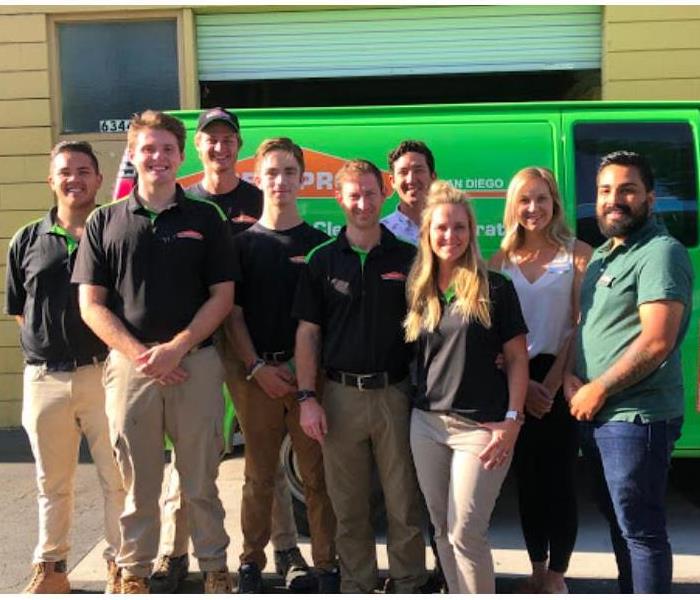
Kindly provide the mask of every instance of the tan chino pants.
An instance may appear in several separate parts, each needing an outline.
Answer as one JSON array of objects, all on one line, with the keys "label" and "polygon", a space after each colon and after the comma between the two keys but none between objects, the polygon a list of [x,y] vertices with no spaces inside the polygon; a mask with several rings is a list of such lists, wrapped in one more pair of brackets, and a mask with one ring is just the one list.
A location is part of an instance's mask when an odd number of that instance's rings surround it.
[{"label": "tan chino pants", "polygon": [[53,562],[66,559],[69,551],[69,539],[74,503],[74,483],[78,457],[81,433],[85,435],[96,467],[104,499],[104,525],[107,544],[104,554],[105,559],[112,560],[118,553],[120,545],[119,517],[123,509],[125,493],[111,447],[102,380],[102,364],[80,367],[74,372],[47,372],[44,365],[26,366],[24,373],[24,394],[22,414],[22,424],[27,433],[36,463],[39,512],[39,540],[34,552],[34,562]]},{"label": "tan chino pants", "polygon": [[159,503],[164,467],[163,435],[168,434],[175,448],[175,466],[180,476],[182,493],[188,505],[191,534],[195,554],[201,571],[215,571],[226,567],[226,550],[230,540],[224,529],[224,512],[216,485],[220,456],[223,449],[222,419],[224,406],[222,396],[223,368],[214,346],[191,352],[180,364],[189,374],[188,381],[178,385],[162,386],[154,380],[139,373],[127,357],[115,350],[110,353],[105,370],[105,387],[111,434],[127,492],[125,508],[121,518],[123,544],[116,563],[130,574],[141,577],[149,576],[158,550],[161,518]]}]

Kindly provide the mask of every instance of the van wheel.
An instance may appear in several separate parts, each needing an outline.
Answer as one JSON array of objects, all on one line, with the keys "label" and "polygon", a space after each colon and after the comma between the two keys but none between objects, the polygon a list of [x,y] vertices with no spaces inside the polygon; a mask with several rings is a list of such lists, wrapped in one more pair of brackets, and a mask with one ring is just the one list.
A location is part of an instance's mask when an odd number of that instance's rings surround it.
[{"label": "van wheel", "polygon": [[[309,531],[302,479],[295,454],[293,450],[290,436],[286,435],[280,448],[281,462],[291,491],[293,509],[297,530],[300,535],[309,536]],[[375,531],[386,532],[386,513],[383,496],[376,469],[374,469],[372,476],[371,504],[372,508],[372,523]]]},{"label": "van wheel", "polygon": [[293,449],[290,436],[287,434],[283,440],[280,450],[280,456],[281,462],[290,490],[292,501],[292,505],[297,531],[300,535],[309,536],[309,531],[303,486],[303,482],[299,468],[297,459]]}]

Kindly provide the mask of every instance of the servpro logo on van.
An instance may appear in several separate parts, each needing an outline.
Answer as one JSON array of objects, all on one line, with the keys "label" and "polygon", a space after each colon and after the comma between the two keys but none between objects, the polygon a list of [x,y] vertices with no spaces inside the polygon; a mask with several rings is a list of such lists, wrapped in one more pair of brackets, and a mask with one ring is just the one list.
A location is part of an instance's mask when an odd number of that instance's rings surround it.
[{"label": "servpro logo on van", "polygon": [[[332,198],[334,194],[334,178],[336,173],[347,160],[342,158],[307,148],[302,148],[304,153],[305,169],[302,181],[302,187],[299,193],[300,198]],[[253,184],[255,165],[253,156],[237,160],[236,170],[241,178]],[[188,187],[200,181],[203,175],[202,171],[177,179],[183,187]],[[388,172],[382,171],[385,188],[390,191],[390,180]]]}]

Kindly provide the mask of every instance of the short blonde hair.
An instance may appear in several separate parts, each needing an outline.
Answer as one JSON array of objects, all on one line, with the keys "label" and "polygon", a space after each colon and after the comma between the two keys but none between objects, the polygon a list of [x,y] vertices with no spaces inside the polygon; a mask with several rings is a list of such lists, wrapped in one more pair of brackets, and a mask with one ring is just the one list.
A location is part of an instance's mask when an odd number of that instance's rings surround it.
[{"label": "short blonde hair", "polygon": [[370,161],[363,159],[355,159],[345,162],[337,172],[334,179],[334,183],[336,191],[340,191],[344,182],[349,178],[367,174],[374,176],[378,183],[380,191],[384,192],[384,180],[378,167]]},{"label": "short blonde hair", "polygon": [[180,153],[184,153],[186,137],[186,131],[182,122],[177,118],[162,112],[149,109],[139,113],[135,113],[132,117],[127,136],[127,143],[129,150],[133,151],[139,132],[145,129],[151,129],[164,130],[173,134],[177,140],[178,146]]}]

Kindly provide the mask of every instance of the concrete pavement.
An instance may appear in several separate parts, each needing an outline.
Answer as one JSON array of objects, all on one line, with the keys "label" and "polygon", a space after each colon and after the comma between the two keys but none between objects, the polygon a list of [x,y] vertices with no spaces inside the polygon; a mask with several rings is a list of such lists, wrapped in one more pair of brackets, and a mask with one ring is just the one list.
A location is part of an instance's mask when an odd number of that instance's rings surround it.
[{"label": "concrete pavement", "polygon": [[[568,575],[571,593],[616,593],[616,568],[605,523],[582,491],[581,496],[579,537]],[[673,485],[669,492],[669,528],[674,551],[674,593],[700,593],[700,503],[693,503]],[[520,532],[513,482],[509,476],[492,519],[491,538],[496,571],[498,576],[497,588],[499,592],[510,592],[518,577],[528,573],[529,564]],[[228,557],[229,567],[233,573],[237,568],[241,545],[240,524],[240,497],[243,480],[243,460],[241,456],[227,458],[221,465],[218,483],[226,514],[226,528],[231,538]],[[70,577],[76,590],[99,592],[102,588],[104,567],[101,555],[104,542],[99,542],[71,572]],[[268,565],[266,569],[265,580],[268,591],[283,592],[281,579],[271,573],[272,551],[268,545]],[[200,574],[191,574],[180,591],[194,593],[201,591]],[[381,543],[377,546],[380,569],[386,570],[388,566],[385,546]],[[303,538],[300,544],[303,553],[310,562],[310,544]],[[431,550],[426,548],[426,557],[431,567],[432,563]],[[192,570],[196,569],[196,561],[192,561]]]}]

